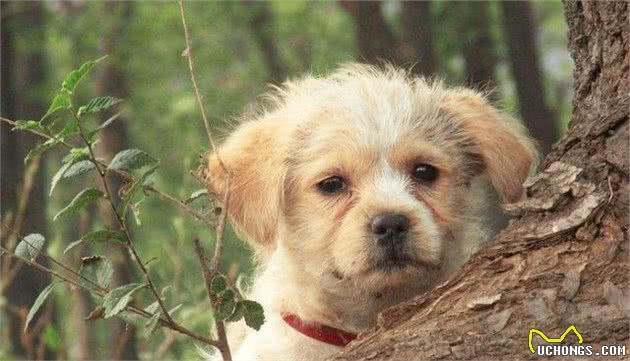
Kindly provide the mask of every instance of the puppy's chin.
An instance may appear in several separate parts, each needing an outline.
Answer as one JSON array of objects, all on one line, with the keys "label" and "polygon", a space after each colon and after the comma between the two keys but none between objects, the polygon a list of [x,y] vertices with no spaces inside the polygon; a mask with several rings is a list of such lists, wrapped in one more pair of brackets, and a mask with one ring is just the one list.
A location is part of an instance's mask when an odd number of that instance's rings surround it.
[{"label": "puppy's chin", "polygon": [[435,267],[417,263],[396,263],[382,262],[370,268],[351,275],[355,282],[363,288],[372,291],[377,291],[389,288],[398,288],[403,287],[411,289],[425,289],[431,286],[435,281],[437,272]]}]

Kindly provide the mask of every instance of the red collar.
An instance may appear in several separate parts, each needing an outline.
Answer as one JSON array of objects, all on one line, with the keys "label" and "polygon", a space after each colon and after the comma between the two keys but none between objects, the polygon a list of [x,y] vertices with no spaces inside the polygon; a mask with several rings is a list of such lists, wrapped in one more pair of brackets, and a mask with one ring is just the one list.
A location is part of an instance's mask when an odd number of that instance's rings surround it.
[{"label": "red collar", "polygon": [[297,315],[290,313],[282,313],[282,317],[285,322],[294,329],[307,336],[328,344],[343,347],[358,337],[356,334],[340,330],[339,329],[313,322],[305,322]]}]

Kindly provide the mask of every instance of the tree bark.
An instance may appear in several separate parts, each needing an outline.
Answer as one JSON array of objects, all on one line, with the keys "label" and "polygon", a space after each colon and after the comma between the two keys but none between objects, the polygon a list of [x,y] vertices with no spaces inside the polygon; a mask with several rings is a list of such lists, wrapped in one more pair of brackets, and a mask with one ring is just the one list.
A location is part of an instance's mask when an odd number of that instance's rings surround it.
[{"label": "tree bark", "polygon": [[[120,39],[125,37],[131,18],[134,4],[130,2],[109,2],[103,4],[105,16],[107,26],[100,41],[100,47],[102,52],[111,56],[98,70],[95,86],[96,94],[100,96],[110,95],[118,98],[125,99],[129,97],[129,91],[127,79],[119,64],[126,59],[125,49],[116,45],[126,43]],[[108,330],[108,347],[110,359],[125,360],[139,359],[136,349],[136,332],[135,327],[117,319],[109,321]],[[128,148],[128,134],[126,124],[128,120],[123,115],[100,132],[100,143],[98,147],[99,155],[108,162],[120,151]],[[115,247],[110,249],[108,254],[116,270],[113,281],[115,286],[131,283],[133,264],[130,259],[128,253],[119,247]],[[101,202],[100,212],[104,225],[110,229],[120,229],[117,220],[110,207]],[[118,177],[108,177],[108,182],[116,205],[120,200],[117,196],[122,185]],[[110,109],[102,113],[103,122],[115,114],[115,110]]]},{"label": "tree bark", "polygon": [[[2,74],[1,89],[2,95],[1,112],[2,116],[13,119],[38,119],[44,114],[46,104],[42,102],[39,92],[45,84],[46,73],[44,37],[45,31],[45,11],[43,3],[23,4],[2,2],[2,13],[13,13],[2,21]],[[44,211],[46,202],[43,174],[40,166],[33,176],[33,184],[29,194],[17,194],[24,179],[24,159],[29,150],[35,146],[39,140],[33,135],[22,133],[12,133],[7,123],[2,123],[0,127],[1,133],[1,174],[0,191],[2,220],[11,212],[15,220],[18,202],[25,197],[29,197],[22,221],[18,224],[14,223],[12,231],[22,234],[40,233],[47,237],[47,224]],[[8,304],[26,314],[40,292],[51,280],[30,267],[22,267],[10,286],[5,290]],[[8,343],[13,346],[12,355],[27,358],[50,358],[55,357],[47,347],[37,350],[42,341],[43,328],[24,334],[23,317],[9,312],[7,325],[10,329]],[[43,164],[41,156],[30,161]],[[4,243],[8,235],[2,230]],[[40,312],[33,324],[45,313]],[[1,262],[10,262],[3,258]]]},{"label": "tree bark", "polygon": [[569,26],[569,46],[575,62],[575,87],[574,110],[567,134],[547,157],[539,174],[526,182],[528,199],[509,207],[517,216],[492,244],[478,253],[448,281],[429,293],[385,311],[380,315],[377,329],[358,338],[333,360],[427,360],[431,359],[502,360],[533,359],[527,340],[530,327],[540,329],[550,337],[559,337],[569,325],[575,325],[583,337],[583,343],[597,346],[604,344],[622,344],[630,348],[629,309],[630,276],[628,228],[629,188],[628,180],[630,95],[628,2],[591,2],[571,1],[564,4]]},{"label": "tree bark", "polygon": [[399,47],[400,55],[401,60],[408,65],[414,65],[412,69],[417,75],[433,76],[435,72],[435,59],[433,41],[433,30],[430,13],[431,5],[430,1],[407,1],[402,3],[402,12],[401,16],[402,28],[402,41]]},{"label": "tree bark", "polygon": [[548,154],[553,143],[557,140],[559,135],[556,115],[547,105],[545,97],[545,91],[534,31],[535,23],[529,3],[524,1],[502,1],[501,6],[503,12],[502,16],[507,45],[519,103],[520,112],[524,122],[535,139],[539,141],[541,150],[544,155]]}]

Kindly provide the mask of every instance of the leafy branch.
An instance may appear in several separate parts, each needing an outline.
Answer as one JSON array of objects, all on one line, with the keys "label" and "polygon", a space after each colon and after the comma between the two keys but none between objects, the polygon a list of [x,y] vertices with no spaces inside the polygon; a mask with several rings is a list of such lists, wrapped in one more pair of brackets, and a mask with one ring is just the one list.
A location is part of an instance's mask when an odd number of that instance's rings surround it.
[{"label": "leafy branch", "polygon": [[[244,318],[246,323],[252,328],[259,329],[264,321],[263,309],[259,304],[245,299],[236,288],[229,286],[220,271],[220,262],[223,248],[229,198],[229,191],[224,194],[222,201],[223,206],[216,223],[190,205],[193,200],[205,194],[211,196],[207,190],[194,192],[188,200],[181,200],[155,188],[149,179],[159,166],[159,161],[143,151],[136,149],[121,150],[109,163],[98,158],[95,149],[99,133],[116,119],[118,114],[91,130],[86,117],[114,106],[123,100],[107,96],[93,98],[87,104],[77,107],[73,105],[72,95],[79,82],[105,57],[82,64],[66,77],[44,116],[39,120],[12,120],[0,117],[0,121],[11,124],[14,130],[27,131],[46,139],[27,154],[25,162],[38,157],[41,153],[58,146],[64,147],[68,152],[51,182],[51,195],[59,181],[95,171],[100,179],[100,189],[87,188],[79,192],[68,205],[57,213],[55,220],[76,215],[83,208],[92,203],[105,201],[112,210],[119,230],[101,229],[90,232],[68,246],[64,253],[79,245],[90,242],[112,242],[123,246],[128,250],[143,275],[144,283],[133,283],[110,289],[110,282],[113,271],[112,263],[103,256],[83,257],[78,271],[42,252],[46,238],[38,234],[27,235],[13,248],[14,242],[0,247],[0,254],[23,261],[10,270],[10,282],[23,263],[48,274],[70,285],[85,289],[101,300],[100,305],[88,317],[89,321],[100,318],[119,317],[128,322],[134,322],[130,314],[147,319],[145,325],[150,335],[157,326],[168,328],[211,346],[218,348],[225,360],[232,360],[223,322],[234,322]],[[199,242],[195,242],[195,250],[200,261],[208,295],[212,307],[217,338],[203,336],[179,324],[171,315],[179,306],[169,310],[138,251],[127,223],[128,210],[136,208],[147,193],[157,194],[160,199],[175,205],[182,211],[216,230],[216,240],[214,253],[209,264]],[[192,81],[212,149],[216,150],[194,75],[189,39],[184,16],[183,3],[180,2]],[[133,296],[146,287],[156,302],[143,309],[132,304]],[[43,290],[33,305],[25,322],[25,331],[30,321],[54,288],[54,283]],[[120,202],[113,193],[108,178],[111,174],[120,177],[126,184],[120,191]],[[36,261],[39,256],[45,257],[58,271]],[[226,189],[229,189],[229,176],[226,176]]]}]

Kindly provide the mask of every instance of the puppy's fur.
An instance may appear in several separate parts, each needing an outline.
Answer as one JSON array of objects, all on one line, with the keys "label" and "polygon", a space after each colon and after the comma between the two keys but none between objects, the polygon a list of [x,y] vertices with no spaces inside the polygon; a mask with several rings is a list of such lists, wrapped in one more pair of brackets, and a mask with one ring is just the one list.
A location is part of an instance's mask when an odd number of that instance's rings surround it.
[{"label": "puppy's fur", "polygon": [[[263,305],[268,320],[259,332],[236,326],[228,335],[237,360],[321,360],[340,349],[310,338],[292,329],[280,317],[281,312],[290,312],[305,320],[357,333],[375,326],[377,312],[429,289],[463,263],[487,237],[483,230],[484,182],[492,184],[504,201],[511,202],[521,198],[523,182],[536,163],[536,149],[520,124],[491,106],[482,94],[463,88],[448,89],[438,82],[429,82],[392,67],[380,68],[357,64],[344,66],[329,77],[308,77],[286,83],[268,95],[271,105],[236,128],[218,150],[218,156],[231,174],[228,212],[235,227],[256,251],[260,265],[250,297]],[[407,261],[392,267],[382,266],[383,253],[370,228],[375,216],[398,213],[409,220],[409,229],[396,251]],[[220,198],[225,191],[225,172],[215,153],[209,156],[208,177],[212,189]],[[431,165],[438,172],[434,181],[415,180],[413,172],[418,164]],[[343,188],[332,195],[321,190],[321,182],[332,177],[343,180]]]}]

